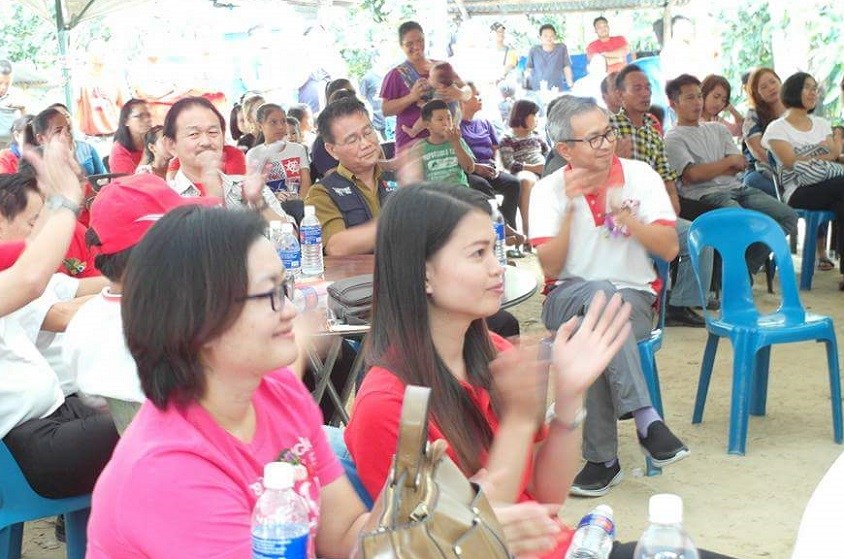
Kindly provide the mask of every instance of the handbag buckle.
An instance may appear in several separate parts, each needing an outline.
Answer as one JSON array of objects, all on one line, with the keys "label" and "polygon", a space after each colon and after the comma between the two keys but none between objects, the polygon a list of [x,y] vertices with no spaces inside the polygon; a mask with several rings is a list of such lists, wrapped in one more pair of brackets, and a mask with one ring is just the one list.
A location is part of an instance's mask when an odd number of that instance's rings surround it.
[{"label": "handbag buckle", "polygon": [[429,513],[428,507],[425,502],[420,502],[414,509],[410,514],[410,518],[416,521],[421,521],[428,517]]}]

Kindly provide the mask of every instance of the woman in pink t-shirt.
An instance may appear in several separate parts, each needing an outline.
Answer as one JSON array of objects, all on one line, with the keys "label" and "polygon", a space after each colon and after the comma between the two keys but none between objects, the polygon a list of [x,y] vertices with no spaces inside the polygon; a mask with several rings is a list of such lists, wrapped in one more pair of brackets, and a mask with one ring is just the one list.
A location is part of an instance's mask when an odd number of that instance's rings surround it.
[{"label": "woman in pink t-shirt", "polygon": [[[250,522],[252,510],[263,489],[261,476],[265,463],[282,460],[296,465],[296,489],[309,505],[311,522],[310,557],[348,557],[366,513],[325,438],[320,410],[300,381],[288,368],[301,355],[292,324],[297,311],[286,297],[283,268],[271,243],[263,235],[266,224],[256,213],[186,205],[166,214],[133,250],[123,283],[122,314],[127,345],[134,358],[146,400],[126,431],[95,487],[88,533],[88,557],[250,557]],[[332,512],[321,516],[321,508]]]}]

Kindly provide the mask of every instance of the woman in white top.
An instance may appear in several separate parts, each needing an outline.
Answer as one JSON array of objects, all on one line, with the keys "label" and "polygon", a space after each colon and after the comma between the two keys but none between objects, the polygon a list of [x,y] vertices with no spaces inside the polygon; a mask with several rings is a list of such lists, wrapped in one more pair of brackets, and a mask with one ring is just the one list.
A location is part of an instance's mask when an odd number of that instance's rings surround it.
[{"label": "woman in white top", "polygon": [[[762,138],[762,146],[773,153],[780,167],[786,200],[792,207],[813,210],[828,210],[836,213],[838,228],[838,252],[840,252],[844,222],[844,176],[837,176],[806,185],[798,182],[800,174],[796,163],[808,161],[835,162],[841,153],[841,144],[833,139],[830,123],[822,118],[812,115],[818,101],[817,82],[810,74],[800,72],[791,76],[783,83],[780,95],[786,110],[782,116],[769,124]],[[844,275],[844,258],[839,265]],[[844,291],[844,277],[838,287]],[[844,169],[839,170],[844,174]]]}]

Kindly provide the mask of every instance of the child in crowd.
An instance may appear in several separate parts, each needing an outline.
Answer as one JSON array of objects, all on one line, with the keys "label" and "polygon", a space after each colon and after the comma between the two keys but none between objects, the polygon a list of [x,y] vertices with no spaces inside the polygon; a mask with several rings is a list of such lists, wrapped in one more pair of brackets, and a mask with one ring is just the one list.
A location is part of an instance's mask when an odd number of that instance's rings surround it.
[{"label": "child in crowd", "polygon": [[[429,82],[432,88],[428,94],[424,95],[422,99],[417,103],[419,107],[423,107],[428,102],[435,99],[444,100],[443,92],[454,84],[458,77],[451,64],[444,62],[438,62],[433,65],[429,73]],[[427,128],[421,116],[412,127],[402,126],[404,132],[413,138]],[[453,114],[458,123],[460,119],[458,113],[459,107],[457,103],[449,103],[449,109]]]},{"label": "child in crowd", "polygon": [[498,107],[502,122],[508,122],[512,109],[516,101],[515,100],[516,90],[515,85],[506,81],[499,84],[499,91],[502,97],[502,101],[499,103]]},{"label": "child in crowd", "polygon": [[[549,147],[545,141],[536,131],[538,116],[540,109],[538,105],[532,101],[523,99],[515,102],[509,116],[508,123],[512,130],[512,134],[503,136],[499,145],[502,163],[512,174],[517,176],[520,182],[520,192],[519,207],[525,236],[529,238],[528,223],[529,202],[531,189],[542,174],[544,169],[546,156],[549,151]],[[524,248],[530,251],[530,244],[525,242]]]},{"label": "child in crowd", "polygon": [[452,114],[446,101],[435,99],[422,106],[421,118],[430,134],[428,138],[419,141],[413,148],[421,162],[423,179],[426,181],[469,186],[468,180],[466,175],[474,171],[475,164],[469,147],[462,138],[459,126],[455,125]]},{"label": "child in crowd", "polygon": [[287,140],[290,142],[302,144],[303,140],[300,128],[298,119],[295,118],[288,115],[286,118],[288,132],[287,136]]},{"label": "child in crowd", "polygon": [[167,179],[167,172],[173,156],[164,145],[163,126],[157,125],[151,128],[144,137],[144,157],[136,170],[135,174],[153,174],[163,179]]},{"label": "child in crowd", "polygon": [[256,116],[265,143],[254,147],[247,152],[247,163],[250,169],[263,168],[266,175],[266,183],[282,203],[282,207],[299,222],[304,214],[302,201],[311,185],[308,155],[303,145],[287,141],[288,130],[286,113],[278,104],[266,103],[259,108]]}]

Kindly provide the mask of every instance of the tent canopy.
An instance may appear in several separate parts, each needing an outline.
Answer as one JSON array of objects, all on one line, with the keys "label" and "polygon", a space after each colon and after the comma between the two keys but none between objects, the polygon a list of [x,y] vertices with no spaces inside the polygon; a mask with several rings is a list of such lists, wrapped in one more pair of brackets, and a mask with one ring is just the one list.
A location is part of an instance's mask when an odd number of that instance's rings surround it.
[{"label": "tent canopy", "polygon": [[[107,14],[116,10],[143,3],[149,0],[17,0],[28,7],[41,17],[60,26],[66,30],[71,29],[83,21]],[[57,6],[61,12],[57,13]]]},{"label": "tent canopy", "polygon": [[690,0],[565,0],[547,1],[525,0],[449,0],[449,9],[473,16],[478,15],[501,15],[525,13],[564,13],[578,11],[599,11],[632,9],[663,8],[687,4]]}]

